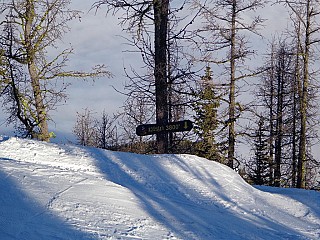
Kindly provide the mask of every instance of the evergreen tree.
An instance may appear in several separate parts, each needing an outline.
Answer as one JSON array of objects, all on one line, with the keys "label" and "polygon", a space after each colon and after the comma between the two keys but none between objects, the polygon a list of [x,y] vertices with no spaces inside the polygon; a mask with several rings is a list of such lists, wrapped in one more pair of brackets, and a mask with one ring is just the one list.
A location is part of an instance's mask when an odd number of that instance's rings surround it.
[{"label": "evergreen tree", "polygon": [[[238,168],[238,160],[236,156],[236,139],[238,135],[236,123],[243,111],[236,98],[239,96],[240,82],[258,73],[247,66],[247,61],[254,53],[249,45],[251,34],[258,34],[258,28],[262,25],[264,20],[260,17],[255,15],[255,11],[264,6],[266,1],[239,1],[235,0],[207,1],[202,2],[196,0],[194,5],[198,5],[205,22],[205,27],[198,30],[197,34],[201,36],[200,45],[202,41],[205,48],[208,49],[205,53],[204,59],[218,65],[223,69],[219,77],[221,81],[226,81],[227,98],[223,100],[228,104],[225,119],[225,127],[228,131],[227,140],[227,165],[233,169]],[[250,14],[251,18],[246,17]]]},{"label": "evergreen tree", "polygon": [[194,117],[195,121],[195,125],[194,130],[196,134],[199,138],[197,142],[196,141],[195,151],[198,156],[204,157],[213,160],[221,162],[222,158],[219,152],[217,142],[216,144],[215,134],[219,124],[217,116],[217,110],[220,105],[220,100],[216,93],[214,84],[213,84],[209,65],[206,69],[205,77],[203,77],[200,85],[200,89],[197,95],[199,99],[194,105],[194,110],[196,114]]},{"label": "evergreen tree", "polygon": [[269,131],[265,128],[264,121],[262,117],[260,117],[258,124],[258,128],[255,135],[254,146],[255,155],[252,164],[250,176],[254,184],[261,185],[267,185],[269,182],[270,163],[269,158],[269,150],[268,137],[266,133]]}]

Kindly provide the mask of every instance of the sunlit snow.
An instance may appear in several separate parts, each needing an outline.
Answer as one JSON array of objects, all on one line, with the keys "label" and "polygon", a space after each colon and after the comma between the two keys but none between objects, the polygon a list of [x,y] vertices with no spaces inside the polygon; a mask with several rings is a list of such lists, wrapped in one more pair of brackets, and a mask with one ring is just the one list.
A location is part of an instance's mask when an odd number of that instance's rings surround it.
[{"label": "sunlit snow", "polygon": [[266,187],[253,187],[248,184],[236,173],[224,165],[191,155],[141,155],[129,153],[115,152],[100,149],[70,145],[60,145],[16,138],[0,137],[0,240],[71,239],[81,240],[87,239],[218,239],[320,239],[320,192],[294,189],[285,189]]}]

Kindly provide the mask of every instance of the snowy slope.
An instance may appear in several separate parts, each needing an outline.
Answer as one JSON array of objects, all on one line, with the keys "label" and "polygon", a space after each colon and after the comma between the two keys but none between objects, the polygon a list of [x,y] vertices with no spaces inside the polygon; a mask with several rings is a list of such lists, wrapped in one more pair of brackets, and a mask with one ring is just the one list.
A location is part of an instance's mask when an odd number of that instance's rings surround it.
[{"label": "snowy slope", "polygon": [[320,239],[320,192],[262,187],[255,188],[247,184],[233,171],[221,164],[190,155],[142,155],[67,145],[58,145],[14,138],[0,137],[0,240],[29,239],[153,239]]}]

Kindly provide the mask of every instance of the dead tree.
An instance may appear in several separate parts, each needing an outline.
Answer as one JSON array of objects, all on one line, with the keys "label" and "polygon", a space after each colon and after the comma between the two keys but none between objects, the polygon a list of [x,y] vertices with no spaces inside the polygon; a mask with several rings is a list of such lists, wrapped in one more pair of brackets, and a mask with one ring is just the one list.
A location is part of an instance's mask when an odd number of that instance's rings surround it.
[{"label": "dead tree", "polygon": [[255,74],[253,71],[244,71],[248,68],[243,64],[254,52],[247,47],[248,39],[248,34],[258,34],[257,29],[263,21],[259,16],[253,18],[252,22],[245,22],[243,16],[249,12],[255,11],[258,7],[263,7],[265,1],[250,1],[224,0],[220,1],[211,1],[203,3],[197,0],[194,6],[200,8],[206,24],[204,28],[198,30],[197,34],[203,42],[203,46],[206,50],[202,61],[211,62],[225,67],[221,75],[225,77],[227,81],[226,85],[228,89],[228,95],[226,101],[228,105],[227,118],[225,125],[228,130],[227,151],[227,165],[233,169],[236,161],[235,151],[236,141],[236,133],[235,124],[242,110],[236,100],[237,94],[237,82]]}]

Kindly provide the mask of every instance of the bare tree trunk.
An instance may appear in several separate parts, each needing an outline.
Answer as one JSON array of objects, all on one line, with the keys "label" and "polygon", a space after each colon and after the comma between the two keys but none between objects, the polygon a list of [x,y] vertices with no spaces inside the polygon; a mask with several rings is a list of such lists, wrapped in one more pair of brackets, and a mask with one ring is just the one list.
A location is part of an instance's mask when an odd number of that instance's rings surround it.
[{"label": "bare tree trunk", "polygon": [[50,140],[50,136],[48,127],[47,116],[46,108],[43,101],[42,92],[40,87],[39,78],[37,77],[37,73],[35,69],[35,64],[31,62],[31,63],[28,64],[28,68],[31,80],[31,84],[35,101],[35,105],[37,114],[37,118],[39,130],[39,132],[36,137],[38,139],[42,141],[46,141],[49,142]]},{"label": "bare tree trunk", "polygon": [[278,64],[279,64],[277,72],[277,102],[276,129],[275,150],[275,159],[274,180],[274,186],[279,187],[280,187],[281,176],[282,152],[283,130],[283,107],[284,89],[284,85],[283,81],[284,81],[282,72],[284,71],[282,64],[282,60],[285,56],[284,55],[280,53],[277,60]]},{"label": "bare tree trunk", "polygon": [[34,21],[36,15],[35,14],[34,0],[26,0],[26,20],[24,32],[25,37],[26,53],[28,69],[30,77],[32,89],[33,89],[33,94],[35,101],[35,105],[39,130],[38,136],[36,138],[43,141],[50,141],[50,136],[48,128],[46,107],[43,100],[39,76],[37,72],[37,68],[35,62],[36,59],[35,54],[34,46],[33,46],[31,34],[32,34],[32,28]]},{"label": "bare tree trunk", "polygon": [[308,94],[309,88],[308,90],[309,80],[309,58],[311,39],[310,40],[311,30],[311,17],[314,16],[313,10],[310,5],[310,0],[308,0],[306,4],[305,40],[304,44],[303,63],[303,74],[302,91],[302,95],[300,99],[300,112],[301,116],[300,123],[301,124],[300,129],[300,140],[299,145],[298,164],[297,187],[300,188],[306,188],[306,163],[307,159],[306,155],[307,155],[306,149],[307,141],[307,118],[308,98]]},{"label": "bare tree trunk", "polygon": [[[154,70],[155,82],[156,106],[156,123],[160,125],[166,125],[168,122],[168,101],[167,97],[168,93],[167,72],[167,42],[168,20],[168,12],[169,0],[154,0],[154,15],[155,37],[155,66]],[[158,153],[168,153],[168,133],[164,132],[162,133],[158,133],[157,136]]]},{"label": "bare tree trunk", "polygon": [[274,145],[273,147],[274,139],[274,101],[275,103],[274,94],[275,88],[274,83],[275,85],[274,77],[274,73],[275,69],[274,64],[274,56],[275,52],[274,45],[272,45],[271,56],[271,65],[270,84],[270,96],[269,121],[270,126],[269,133],[270,138],[269,141],[269,164],[270,168],[269,171],[269,184],[270,186],[274,185]]},{"label": "bare tree trunk", "polygon": [[292,133],[292,174],[291,178],[292,182],[292,187],[294,187],[296,183],[297,173],[297,154],[296,156],[297,145],[296,141],[297,137],[297,131],[296,131],[298,114],[297,107],[297,102],[296,98],[297,92],[297,86],[298,82],[297,79],[295,79],[293,89],[292,88],[293,94],[293,105],[292,116],[293,120]]},{"label": "bare tree trunk", "polygon": [[[296,139],[299,138],[299,143],[300,141],[299,134],[299,130],[295,130],[298,126],[298,122],[297,122],[300,117],[299,100],[301,96],[302,91],[301,86],[300,63],[300,59],[299,61],[300,55],[301,37],[298,33],[297,36],[296,54],[295,63],[295,71],[293,91],[293,111],[292,115],[293,119],[293,127],[292,145],[293,143],[292,150],[292,186],[295,187],[297,186],[297,171],[298,173],[297,164],[297,157],[298,159],[297,152],[300,152],[299,151],[299,146],[301,146],[296,143]],[[297,32],[301,32],[300,22],[298,22],[298,27]],[[298,147],[298,151],[297,150]]]},{"label": "bare tree trunk", "polygon": [[[247,42],[247,37],[242,33],[247,31],[254,34],[257,34],[257,27],[263,23],[263,21],[260,17],[255,16],[253,21],[249,23],[244,20],[243,16],[247,15],[247,13],[264,6],[264,1],[239,1],[235,0],[221,1],[216,1],[212,0],[203,4],[199,2],[204,17],[207,21],[207,26],[197,33],[204,39],[205,39],[204,44],[211,51],[218,54],[214,55],[208,54],[213,57],[211,61],[219,65],[224,65],[227,74],[228,84],[228,110],[226,118],[226,128],[228,131],[226,152],[227,150],[227,160],[226,164],[231,168],[235,168],[234,164],[237,159],[235,155],[236,136],[235,122],[240,116],[243,109],[239,109],[239,115],[237,111],[236,95],[237,91],[236,86],[237,81],[247,78],[256,74],[251,70],[244,66],[246,65],[246,61],[253,52],[248,49]],[[206,36],[201,36],[203,32],[208,32],[212,32],[209,41]],[[220,52],[226,51],[226,57],[219,58]]]},{"label": "bare tree trunk", "polygon": [[236,0],[233,0],[232,8],[231,31],[231,46],[230,53],[231,57],[230,64],[230,79],[229,100],[229,127],[228,148],[228,160],[227,165],[231,168],[233,168],[234,164],[235,150],[235,73],[236,69],[235,65],[236,57]]},{"label": "bare tree trunk", "polygon": [[302,96],[300,106],[300,112],[301,116],[300,125],[301,123],[300,130],[300,140],[299,144],[298,165],[297,186],[299,188],[306,188],[306,160],[307,162],[306,155],[306,146],[307,142],[306,141],[307,110],[308,104],[307,105],[308,99],[307,97],[308,93],[308,51],[309,53],[308,44],[308,35],[307,33],[306,39],[306,43],[304,57],[304,67],[302,91]]}]

